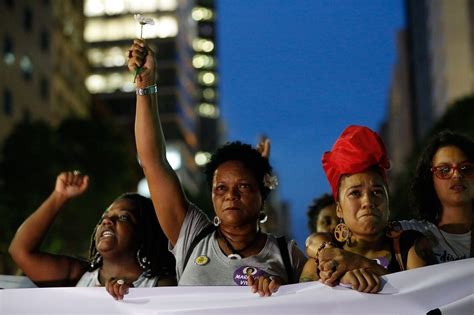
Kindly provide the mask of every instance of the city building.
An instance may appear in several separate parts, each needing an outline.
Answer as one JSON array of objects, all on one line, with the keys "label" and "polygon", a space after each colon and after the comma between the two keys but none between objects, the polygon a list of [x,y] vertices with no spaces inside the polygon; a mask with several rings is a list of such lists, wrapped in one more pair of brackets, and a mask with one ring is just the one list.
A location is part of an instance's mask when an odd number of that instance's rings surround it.
[{"label": "city building", "polygon": [[407,26],[405,30],[400,33],[398,43],[398,60],[394,72],[389,100],[389,109],[387,119],[383,127],[383,135],[388,145],[388,150],[393,158],[392,165],[394,175],[404,168],[404,164],[417,141],[422,140],[432,126],[446,111],[455,101],[474,94],[474,2],[467,0],[422,0],[416,1],[406,0],[405,5]]},{"label": "city building", "polygon": [[[110,1],[100,0],[86,0],[84,8],[86,19],[84,36],[88,46],[87,57],[91,65],[91,72],[86,81],[87,88],[93,94],[93,106],[97,106],[106,111],[130,131],[130,137],[133,142],[133,127],[135,104],[134,75],[128,72],[126,65],[128,49],[133,38],[143,37],[156,53],[158,72],[158,99],[162,124],[167,142],[167,158],[178,174],[186,190],[194,194],[199,193],[201,187],[202,171],[200,167],[206,163],[211,153],[220,142],[218,131],[219,125],[218,86],[216,34],[216,13],[213,0],[180,1],[176,0],[137,1],[125,0]],[[154,20],[154,25],[140,25],[133,17],[138,13]]]},{"label": "city building", "polygon": [[89,113],[89,94],[84,84],[88,71],[83,34],[84,27],[83,2],[71,0],[59,1],[42,1],[10,0],[0,2],[0,30],[1,52],[0,83],[1,102],[0,113],[0,145],[10,133],[15,123],[23,119],[38,120],[43,120],[54,126],[60,123],[66,117],[87,117]]}]

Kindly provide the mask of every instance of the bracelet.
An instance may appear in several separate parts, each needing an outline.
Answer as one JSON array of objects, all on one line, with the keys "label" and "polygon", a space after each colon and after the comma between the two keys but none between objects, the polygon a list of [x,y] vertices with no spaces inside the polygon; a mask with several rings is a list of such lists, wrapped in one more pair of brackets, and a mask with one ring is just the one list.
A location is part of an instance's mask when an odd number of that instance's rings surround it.
[{"label": "bracelet", "polygon": [[157,84],[153,84],[153,85],[143,88],[136,88],[136,95],[147,95],[156,94],[158,91]]},{"label": "bracelet", "polygon": [[320,251],[326,248],[333,247],[337,247],[330,241],[326,241],[324,242],[320,245],[316,251],[316,260],[319,256]]}]

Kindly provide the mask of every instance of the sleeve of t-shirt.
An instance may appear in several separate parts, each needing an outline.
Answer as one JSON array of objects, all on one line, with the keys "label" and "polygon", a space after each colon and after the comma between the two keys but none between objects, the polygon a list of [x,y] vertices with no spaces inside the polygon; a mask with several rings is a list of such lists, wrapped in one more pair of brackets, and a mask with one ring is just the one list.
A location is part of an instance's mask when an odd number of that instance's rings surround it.
[{"label": "sleeve of t-shirt", "polygon": [[292,240],[288,242],[288,248],[290,255],[291,264],[293,268],[295,275],[294,279],[298,282],[299,279],[303,268],[307,260],[306,256],[304,254],[299,248],[294,240]]},{"label": "sleeve of t-shirt", "polygon": [[399,222],[401,226],[402,230],[420,230],[420,225],[418,221],[414,220],[401,220]]},{"label": "sleeve of t-shirt", "polygon": [[190,204],[189,208],[186,214],[185,218],[181,227],[178,239],[174,247],[173,248],[169,242],[169,249],[174,255],[176,259],[177,267],[179,266],[182,260],[186,255],[193,240],[200,232],[203,229],[210,224],[210,221],[206,214],[194,205]]}]

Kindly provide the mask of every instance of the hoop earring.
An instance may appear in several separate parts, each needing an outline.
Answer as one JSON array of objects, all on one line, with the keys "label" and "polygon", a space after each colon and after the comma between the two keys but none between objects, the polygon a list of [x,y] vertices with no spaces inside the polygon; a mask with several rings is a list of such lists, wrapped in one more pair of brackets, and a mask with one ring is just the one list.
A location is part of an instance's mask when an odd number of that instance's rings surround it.
[{"label": "hoop earring", "polygon": [[350,239],[351,233],[350,229],[346,226],[342,218],[341,219],[339,225],[338,223],[334,230],[334,236],[337,241],[341,243],[343,243]]},{"label": "hoop earring", "polygon": [[95,269],[99,267],[101,265],[102,261],[102,257],[99,252],[95,252],[97,253],[90,259],[90,265],[91,269]]},{"label": "hoop earring", "polygon": [[260,211],[258,218],[260,223],[262,224],[266,222],[267,222],[268,218],[268,216],[264,211]]},{"label": "hoop earring", "polygon": [[217,227],[221,224],[221,222],[220,218],[216,215],[213,220],[213,225]]}]

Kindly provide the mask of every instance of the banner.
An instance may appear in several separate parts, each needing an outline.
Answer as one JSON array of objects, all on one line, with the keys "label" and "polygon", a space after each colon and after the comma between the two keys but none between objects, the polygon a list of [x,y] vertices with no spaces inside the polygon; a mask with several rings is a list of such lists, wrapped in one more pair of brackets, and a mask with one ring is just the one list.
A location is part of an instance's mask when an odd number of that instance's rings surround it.
[{"label": "banner", "polygon": [[123,301],[116,301],[102,288],[28,288],[0,290],[0,315],[23,314],[206,314],[276,314],[425,314],[433,310],[432,314],[474,314],[474,258],[468,259],[391,274],[383,277],[385,283],[382,291],[377,294],[367,294],[338,286],[333,288],[314,282],[282,286],[278,292],[272,296],[263,298],[251,293],[248,287],[186,287],[132,288]]}]

